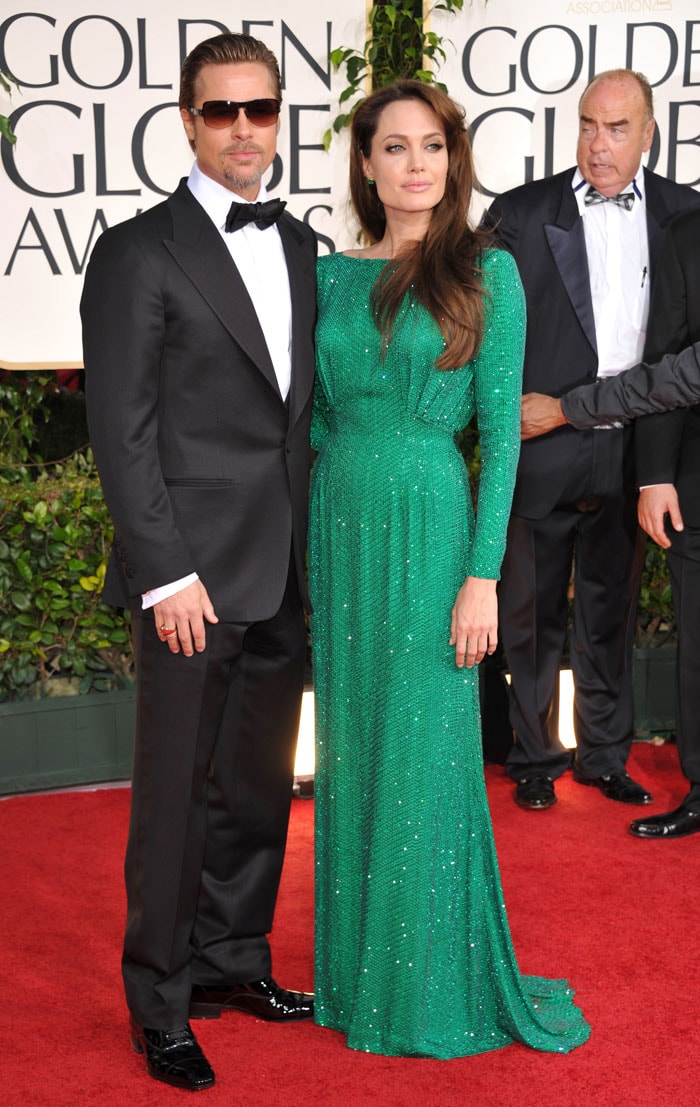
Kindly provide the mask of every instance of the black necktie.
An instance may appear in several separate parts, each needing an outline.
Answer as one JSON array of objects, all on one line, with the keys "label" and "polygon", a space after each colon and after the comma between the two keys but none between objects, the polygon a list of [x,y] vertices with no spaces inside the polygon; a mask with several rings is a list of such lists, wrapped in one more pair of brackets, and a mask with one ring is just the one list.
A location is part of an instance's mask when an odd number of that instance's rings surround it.
[{"label": "black necktie", "polygon": [[245,203],[234,201],[231,205],[225,224],[225,232],[233,232],[250,223],[255,223],[259,228],[264,229],[276,223],[286,206],[286,202],[278,199],[274,199],[266,202]]},{"label": "black necktie", "polygon": [[632,209],[634,202],[634,192],[629,192],[621,193],[611,197],[602,196],[593,186],[589,186],[584,199],[585,206],[609,202],[624,208],[627,212]]}]

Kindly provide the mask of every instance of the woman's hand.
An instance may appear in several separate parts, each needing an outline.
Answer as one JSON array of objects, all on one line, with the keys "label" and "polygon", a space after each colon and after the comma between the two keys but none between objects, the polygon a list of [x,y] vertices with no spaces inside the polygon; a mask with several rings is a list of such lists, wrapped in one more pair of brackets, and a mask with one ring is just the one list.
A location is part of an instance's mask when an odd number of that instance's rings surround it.
[{"label": "woman's hand", "polygon": [[493,654],[497,645],[497,612],[496,581],[473,577],[468,577],[460,589],[452,610],[450,645],[455,647],[456,665],[460,668],[465,665],[469,668],[482,660],[486,653]]}]

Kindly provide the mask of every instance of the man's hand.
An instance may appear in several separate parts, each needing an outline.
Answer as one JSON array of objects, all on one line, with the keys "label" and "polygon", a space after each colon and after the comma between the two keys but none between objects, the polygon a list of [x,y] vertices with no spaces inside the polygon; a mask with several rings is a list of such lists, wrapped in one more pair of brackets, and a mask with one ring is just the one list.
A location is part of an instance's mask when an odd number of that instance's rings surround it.
[{"label": "man's hand", "polygon": [[665,532],[664,521],[667,513],[673,528],[677,531],[682,531],[684,525],[679,506],[678,496],[674,485],[670,483],[665,483],[644,488],[640,490],[638,505],[638,518],[640,526],[659,546],[665,549],[669,548],[671,543]]},{"label": "man's hand", "polygon": [[218,622],[213,606],[201,581],[197,580],[183,588],[172,596],[153,606],[156,629],[161,640],[167,643],[172,653],[182,652],[187,656],[192,656],[195,651],[202,652],[206,646],[205,621],[214,624]]},{"label": "man's hand", "polygon": [[566,424],[567,421],[562,411],[560,400],[550,396],[537,393],[524,394],[521,403],[521,439],[525,440],[545,434],[558,426]]}]

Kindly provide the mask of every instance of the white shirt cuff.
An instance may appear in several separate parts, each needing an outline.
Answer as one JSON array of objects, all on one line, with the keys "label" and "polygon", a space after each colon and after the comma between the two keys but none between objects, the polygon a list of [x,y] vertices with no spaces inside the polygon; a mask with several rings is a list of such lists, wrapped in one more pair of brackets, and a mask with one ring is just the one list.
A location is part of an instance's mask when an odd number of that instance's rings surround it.
[{"label": "white shirt cuff", "polygon": [[146,610],[168,598],[199,579],[197,573],[192,573],[187,576],[164,586],[159,587],[142,594],[142,609]]}]

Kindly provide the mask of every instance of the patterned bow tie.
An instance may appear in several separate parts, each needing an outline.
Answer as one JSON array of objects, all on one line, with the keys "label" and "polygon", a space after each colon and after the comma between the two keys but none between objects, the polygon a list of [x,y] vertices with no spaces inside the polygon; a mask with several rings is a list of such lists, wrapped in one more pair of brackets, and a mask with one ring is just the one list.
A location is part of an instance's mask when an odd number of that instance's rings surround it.
[{"label": "patterned bow tie", "polygon": [[585,206],[609,202],[621,207],[628,211],[632,209],[634,202],[634,192],[629,192],[621,193],[615,196],[607,197],[600,194],[593,186],[589,186],[584,199]]},{"label": "patterned bow tie", "polygon": [[250,223],[254,223],[262,230],[275,224],[286,207],[286,202],[278,199],[265,202],[245,203],[234,201],[231,205],[225,224],[225,232],[233,232]]}]

